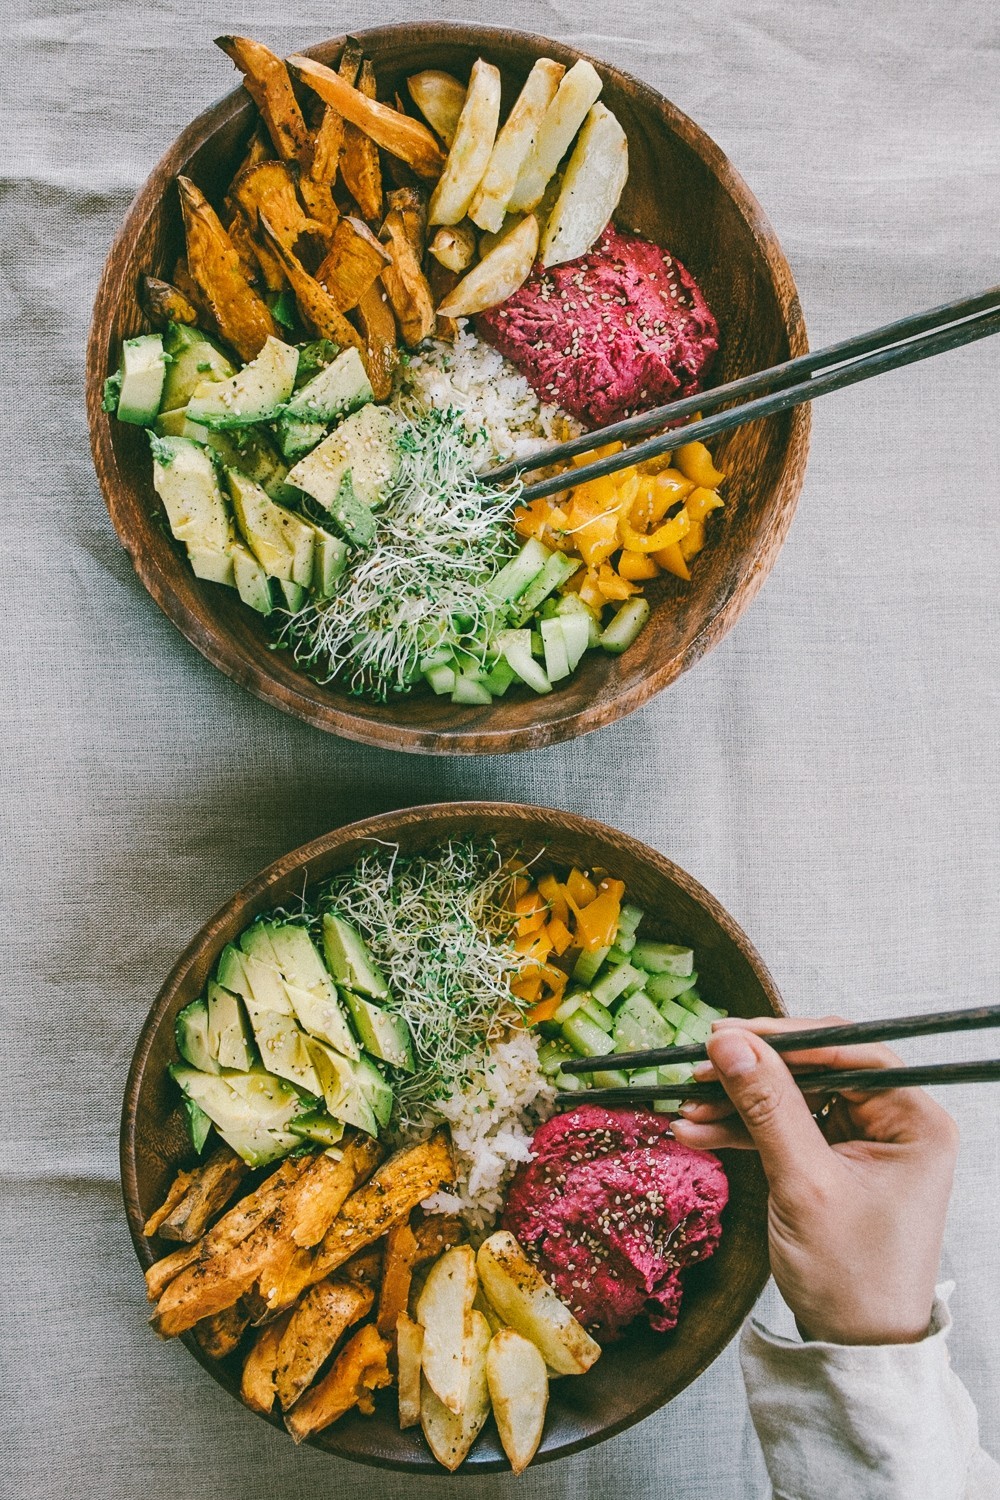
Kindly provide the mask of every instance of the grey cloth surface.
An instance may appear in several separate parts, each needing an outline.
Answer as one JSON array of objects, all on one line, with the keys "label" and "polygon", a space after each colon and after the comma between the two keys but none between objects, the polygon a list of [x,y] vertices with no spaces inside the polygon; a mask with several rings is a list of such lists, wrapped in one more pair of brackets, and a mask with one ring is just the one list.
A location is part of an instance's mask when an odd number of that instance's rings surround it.
[{"label": "grey cloth surface", "polygon": [[[131,196],[180,128],[235,80],[212,35],[239,30],[285,50],[402,15],[496,20],[561,37],[649,80],[700,121],[757,192],[791,259],[814,345],[1000,280],[1000,15],[985,1],[715,0],[663,9],[631,0],[513,0],[505,7],[314,3],[29,0],[8,6],[0,70],[7,125],[0,169],[4,345],[2,520],[6,583],[2,723],[6,951],[0,1088],[0,1495],[11,1500],[288,1500],[301,1494],[430,1497],[452,1487],[354,1468],[293,1446],[226,1396],[181,1348],[154,1340],[118,1196],[116,1127],[127,1066],[145,1012],[176,955],[221,900],[270,859],[341,821],[400,804],[469,796],[549,803],[608,820],[674,857],[725,902],[768,960],[792,1012],[868,1016],[995,998],[1000,955],[1000,703],[998,341],[975,346],[820,402],[801,510],[768,586],[736,631],[671,691],[626,721],[572,744],[510,758],[430,760],[370,751],[311,731],[241,692],[187,645],[140,587],[107,517],[91,467],[83,409],[83,349],[99,268]],[[509,1479],[476,1481],[477,1497],[671,1496],[673,1500],[743,1500],[766,1486],[733,1347],[667,1410],[592,1452]],[[942,1274],[956,1281],[952,1361],[979,1408],[984,1446],[1000,1452],[1000,1148],[996,1093],[984,1085],[948,1097],[965,1133]],[[974,1037],[947,1042],[954,1058],[988,1054],[989,1042]],[[941,1043],[912,1047],[914,1058],[941,1056]]]}]

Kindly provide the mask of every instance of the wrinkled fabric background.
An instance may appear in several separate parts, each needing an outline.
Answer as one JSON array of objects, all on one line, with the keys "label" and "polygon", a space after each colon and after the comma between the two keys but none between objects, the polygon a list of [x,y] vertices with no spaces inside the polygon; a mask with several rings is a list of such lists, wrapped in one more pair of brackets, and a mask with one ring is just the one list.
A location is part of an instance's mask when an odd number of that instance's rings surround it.
[{"label": "wrinkled fabric background", "polygon": [[[146,1327],[143,1285],[127,1236],[117,1180],[117,1122],[128,1061],[144,1015],[174,958],[218,904],[267,861],[341,821],[407,803],[464,796],[539,801],[609,820],[680,861],[727,905],[768,960],[792,1012],[866,1016],[996,999],[1000,963],[1000,707],[998,339],[821,401],[800,514],[765,592],[728,639],[670,692],[624,722],[572,744],[510,758],[431,760],[371,751],[312,731],[251,698],[211,668],[176,632],[139,585],[110,525],[91,467],[83,409],[83,352],[92,299],[106,250],[133,193],[179,130],[236,79],[211,36],[241,30],[284,50],[405,15],[501,21],[563,38],[651,81],[706,127],[747,179],[778,231],[796,274],[814,346],[1000,280],[1000,14],[984,1],[716,0],[654,8],[637,0],[510,0],[506,7],[295,3],[27,0],[7,6],[0,76],[6,119],[0,166],[4,359],[2,542],[5,578],[2,719],[6,970],[0,1029],[0,1495],[29,1500],[287,1500],[307,1493],[430,1500],[450,1486],[352,1467],[292,1444],[241,1409],[176,1345],[159,1345]],[[530,1472],[516,1488],[528,1500],[587,1495],[737,1500],[765,1491],[733,1347],[666,1411],[592,1452]],[[1000,1138],[996,1089],[950,1091],[965,1136],[942,1272],[957,1281],[952,1359],[979,1406],[985,1445],[1000,1452]],[[996,1054],[987,1036],[911,1046],[914,1058]],[[484,1500],[515,1493],[509,1477],[474,1482]]]}]

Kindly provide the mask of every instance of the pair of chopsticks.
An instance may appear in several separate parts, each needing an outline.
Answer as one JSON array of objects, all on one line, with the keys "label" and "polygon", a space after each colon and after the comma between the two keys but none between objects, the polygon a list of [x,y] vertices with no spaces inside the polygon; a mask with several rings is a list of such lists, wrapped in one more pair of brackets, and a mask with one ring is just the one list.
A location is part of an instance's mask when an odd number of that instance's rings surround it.
[{"label": "pair of chopsticks", "polygon": [[[763,1040],[780,1053],[898,1040],[918,1036],[1000,1027],[1000,1003],[987,1006],[928,1013],[869,1022],[848,1023],[764,1036]],[[1000,1081],[1000,1059],[971,1062],[874,1069],[848,1069],[804,1072],[793,1075],[803,1093],[830,1094],[845,1091],[879,1092],[900,1087]],[[589,1103],[630,1105],[670,1098],[717,1102],[727,1098],[722,1084],[716,1081],[589,1089],[557,1094],[556,1101],[561,1107]],[[562,1071],[570,1074],[589,1073],[706,1061],[709,1053],[703,1044],[570,1059],[562,1064]]]},{"label": "pair of chopsticks", "polygon": [[[1000,286],[977,295],[950,302],[776,365],[712,389],[644,412],[505,464],[481,476],[485,482],[497,484],[524,473],[560,463],[616,440],[626,443],[656,431],[655,436],[573,470],[570,482],[575,486],[659,456],[682,443],[703,442],[727,430],[789,410],[814,398],[1000,332]],[[525,486],[520,497],[525,503],[567,488],[567,474],[561,473]],[[700,412],[702,419],[664,433],[658,430]],[[724,411],[719,408],[732,401],[739,403]]]}]

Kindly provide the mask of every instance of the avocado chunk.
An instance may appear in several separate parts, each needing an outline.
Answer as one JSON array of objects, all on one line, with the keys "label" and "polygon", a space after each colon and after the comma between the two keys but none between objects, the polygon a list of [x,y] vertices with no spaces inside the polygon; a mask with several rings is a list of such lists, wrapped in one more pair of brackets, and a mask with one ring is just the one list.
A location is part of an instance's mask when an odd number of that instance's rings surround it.
[{"label": "avocado chunk", "polygon": [[285,580],[275,580],[275,585],[277,592],[277,605],[286,609],[289,613],[294,614],[302,609],[308,598],[308,590],[298,583]]},{"label": "avocado chunk", "polygon": [[316,1096],[321,1092],[320,1082],[306,1046],[307,1039],[293,1017],[274,1011],[257,1008],[251,1001],[247,1008],[254,1036],[264,1068]]},{"label": "avocado chunk", "polygon": [[152,426],[159,411],[166,374],[166,362],[162,337],[158,334],[147,334],[123,341],[120,369],[105,382],[104,409],[114,411],[119,420],[135,425]]},{"label": "avocado chunk", "polygon": [[236,428],[273,420],[292,394],[299,357],[298,350],[274,337],[269,336],[259,354],[240,371],[226,380],[207,380],[198,386],[188,402],[188,415],[191,420],[215,428]]},{"label": "avocado chunk", "polygon": [[413,1072],[414,1063],[410,1033],[403,1018],[386,1010],[358,995],[345,990],[344,997],[359,1038],[366,1052],[379,1059],[408,1072]]},{"label": "avocado chunk", "polygon": [[351,347],[341,352],[333,362],[321,370],[297,390],[285,406],[283,416],[304,422],[325,425],[373,400],[374,393],[358,350]]},{"label": "avocado chunk", "polygon": [[194,1150],[200,1155],[204,1147],[208,1135],[212,1128],[212,1123],[208,1115],[187,1095],[182,1095],[182,1103],[185,1113],[187,1130]]},{"label": "avocado chunk", "polygon": [[283,456],[290,462],[296,461],[311,451],[322,441],[326,434],[326,423],[319,421],[308,421],[282,413],[276,424],[278,440]]},{"label": "avocado chunk", "polygon": [[318,949],[305,928],[293,923],[281,923],[268,928],[268,935],[290,999],[297,1018],[304,1029],[348,1057],[358,1058],[359,1050],[341,1006],[337,991]]},{"label": "avocado chunk", "polygon": [[232,528],[228,509],[218,483],[213,463],[205,449],[191,440],[179,437],[159,438],[150,433],[150,444],[153,456],[153,484],[164,507],[173,536],[191,547],[208,551],[227,552],[232,537]]},{"label": "avocado chunk", "polygon": [[245,930],[240,939],[241,961],[249,992],[243,995],[249,1012],[252,1006],[292,1017],[293,1010],[265,928],[261,923]]},{"label": "avocado chunk", "polygon": [[226,429],[210,428],[192,421],[185,410],[167,413],[158,418],[157,431],[163,430],[166,435],[171,435],[175,423],[181,419],[177,434],[199,443],[214,453],[224,468],[237,470],[262,488],[270,498],[285,503],[296,494],[285,481],[288,467],[269,440],[265,432],[254,428]]},{"label": "avocado chunk", "polygon": [[189,563],[196,577],[208,581],[231,587],[236,587],[234,564],[231,550],[224,551],[199,547],[189,543],[186,548]]},{"label": "avocado chunk", "polygon": [[261,565],[270,576],[307,587],[313,578],[315,534],[310,524],[270,499],[263,489],[237,470],[227,470],[227,481],[240,531]]},{"label": "avocado chunk", "polygon": [[190,1003],[179,1012],[175,1022],[175,1038],[178,1051],[183,1059],[193,1067],[207,1073],[219,1073],[220,1066],[214,1054],[209,1036],[208,1011],[205,999],[199,998]]},{"label": "avocado chunk", "polygon": [[300,1138],[288,1131],[290,1121],[305,1112],[301,1098],[294,1088],[262,1070],[228,1075],[209,1075],[190,1067],[175,1065],[168,1070],[182,1091],[213,1123],[221,1137],[252,1167],[265,1166],[285,1155],[299,1143]]},{"label": "avocado chunk", "polygon": [[252,1034],[240,997],[214,981],[209,981],[207,988],[208,1038],[211,1052],[223,1069],[246,1071],[256,1062]]},{"label": "avocado chunk", "polygon": [[344,1057],[316,1038],[307,1038],[307,1046],[322,1088],[322,1092],[328,1112],[336,1119],[355,1126],[373,1136],[378,1135],[378,1122],[368,1095],[353,1071],[360,1064]]},{"label": "avocado chunk", "polygon": [[273,600],[271,595],[268,576],[252,552],[241,543],[235,541],[230,548],[235,585],[243,602],[264,616],[268,616],[273,610]]},{"label": "avocado chunk", "polygon": [[383,1000],[389,996],[388,984],[374,963],[363,939],[354,927],[336,914],[325,913],[322,924],[324,949],[327,965],[340,987],[360,993],[374,1000]]},{"label": "avocado chunk", "polygon": [[312,592],[321,598],[330,598],[335,591],[337,581],[345,570],[348,558],[348,547],[344,542],[318,526],[313,526],[315,541]]},{"label": "avocado chunk", "polygon": [[[288,483],[308,493],[329,512],[350,538],[365,546],[374,533],[374,523],[367,514],[383,500],[397,474],[399,466],[398,423],[394,414],[386,407],[367,404],[350,414],[314,449],[289,471]],[[350,490],[343,483],[348,475],[351,481]]]},{"label": "avocado chunk", "polygon": [[210,381],[225,381],[235,374],[235,368],[219,347],[197,328],[170,322],[163,336],[163,346],[168,359],[160,406],[161,414],[186,407],[196,388]]},{"label": "avocado chunk", "polygon": [[215,979],[218,984],[243,998],[245,1000],[254,998],[247,979],[240,950],[232,944],[227,944],[220,955],[216,967]]},{"label": "avocado chunk", "polygon": [[304,1139],[310,1140],[329,1148],[338,1146],[343,1137],[345,1126],[341,1121],[333,1119],[323,1111],[316,1111],[300,1116],[289,1124],[290,1132]]},{"label": "avocado chunk", "polygon": [[379,1125],[384,1126],[388,1124],[392,1111],[394,1099],[392,1088],[381,1072],[369,1058],[363,1057],[352,1065],[356,1081],[364,1093]]}]

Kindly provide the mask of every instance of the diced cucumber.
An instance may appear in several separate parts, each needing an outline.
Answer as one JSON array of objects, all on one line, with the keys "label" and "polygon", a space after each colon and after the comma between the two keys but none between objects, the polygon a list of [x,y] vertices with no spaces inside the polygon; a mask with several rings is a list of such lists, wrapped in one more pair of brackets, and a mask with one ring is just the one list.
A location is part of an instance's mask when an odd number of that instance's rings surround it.
[{"label": "diced cucumber", "polygon": [[703,1000],[696,989],[692,988],[678,997],[678,1003],[695,1015],[713,1021],[727,1016],[728,1012],[712,1006]]},{"label": "diced cucumber", "polygon": [[492,702],[492,696],[488,689],[477,678],[467,675],[456,676],[451,697],[452,703],[474,706],[489,706]]},{"label": "diced cucumber", "polygon": [[506,659],[501,656],[483,680],[485,685],[494,697],[503,696],[516,679],[517,675]]},{"label": "diced cucumber", "polygon": [[678,1029],[682,1028],[690,1017],[690,1013],[674,1000],[669,999],[659,1003],[659,1013],[674,1027]]},{"label": "diced cucumber", "polygon": [[591,950],[584,950],[577,960],[572,973],[572,979],[584,985],[591,983],[594,979],[611,950],[608,946]]},{"label": "diced cucumber", "polygon": [[628,996],[621,1004],[616,1014],[614,1024],[614,1048],[616,1052],[637,1051],[672,1045],[675,1030],[641,991]]},{"label": "diced cucumber", "polygon": [[573,1092],[584,1091],[588,1086],[582,1077],[576,1074],[567,1074],[560,1071],[554,1075],[553,1082],[558,1089],[564,1092]]},{"label": "diced cucumber", "polygon": [[698,975],[693,974],[686,976],[664,973],[651,974],[647,982],[646,991],[657,1003],[678,998],[693,986]]},{"label": "diced cucumber", "polygon": [[685,1021],[678,1028],[675,1040],[680,1044],[686,1044],[681,1042],[681,1038],[686,1038],[690,1044],[704,1044],[712,1034],[712,1021],[704,1016],[691,1014],[687,1011]]},{"label": "diced cucumber", "polygon": [[618,967],[628,961],[628,953],[618,945],[616,940],[616,944],[609,949],[607,960],[608,964],[613,967]]},{"label": "diced cucumber", "polygon": [[541,635],[540,630],[532,629],[529,632],[530,646],[531,652],[534,657],[541,659],[544,654],[544,644]]},{"label": "diced cucumber", "polygon": [[538,1055],[540,1068],[544,1076],[550,1077],[560,1071],[562,1063],[574,1055],[570,1048],[554,1040],[543,1044],[539,1049]]},{"label": "diced cucumber", "polygon": [[665,1086],[671,1086],[682,1085],[693,1078],[692,1064],[681,1063],[661,1065],[657,1070],[658,1076],[658,1083]]},{"label": "diced cucumber", "polygon": [[450,694],[455,687],[457,678],[453,667],[445,664],[440,664],[424,670],[423,676],[434,693],[439,696]]},{"label": "diced cucumber", "polygon": [[580,661],[590,645],[590,621],[592,617],[578,613],[557,616],[561,626],[570,672],[575,671]]},{"label": "diced cucumber", "polygon": [[679,945],[640,940],[633,949],[632,962],[651,973],[668,973],[681,976],[693,974],[694,956],[693,949]]},{"label": "diced cucumber", "polygon": [[587,622],[587,648],[596,647],[600,642],[601,628],[599,616],[574,593],[567,593],[556,601],[554,606],[556,615],[565,618],[573,618],[578,616]]},{"label": "diced cucumber", "polygon": [[585,1014],[610,1036],[614,1028],[615,1022],[610,1010],[605,1007],[592,993],[584,996],[578,1012]]},{"label": "diced cucumber", "polygon": [[557,618],[543,619],[540,628],[543,644],[546,674],[551,682],[556,682],[570,675],[571,670],[561,621]]},{"label": "diced cucumber", "polygon": [[519,678],[537,694],[542,695],[551,692],[551,684],[544,670],[534,659],[531,652],[530,632],[526,630],[514,630],[501,633],[497,638],[497,645],[508,664]]},{"label": "diced cucumber", "polygon": [[120,421],[136,425],[152,426],[159,411],[166,375],[166,363],[162,337],[158,334],[148,334],[124,340],[120,369],[105,384],[105,409],[112,409]]},{"label": "diced cucumber", "polygon": [[295,347],[269,336],[259,354],[239,372],[226,380],[211,380],[199,385],[188,404],[188,415],[191,420],[209,427],[226,428],[240,427],[273,420],[292,393],[299,356]]},{"label": "diced cucumber", "polygon": [[618,655],[634,642],[648,619],[650,612],[650,606],[647,600],[640,596],[634,596],[623,604],[610,623],[601,633],[599,644],[604,650]]},{"label": "diced cucumber", "polygon": [[580,1009],[562,1024],[563,1035],[577,1054],[585,1056],[601,1057],[606,1055],[611,1051],[609,1035]]},{"label": "diced cucumber", "polygon": [[644,982],[644,975],[626,962],[608,971],[592,986],[592,994],[602,1005],[608,1005],[631,988],[640,988]]},{"label": "diced cucumber", "polygon": [[588,994],[584,991],[576,991],[566,996],[562,1001],[553,1014],[553,1020],[560,1025],[580,1010]]},{"label": "diced cucumber", "polygon": [[627,955],[631,954],[636,944],[637,939],[635,935],[619,930],[616,936],[614,947]]},{"label": "diced cucumber", "polygon": [[656,1087],[659,1082],[657,1067],[642,1068],[629,1071],[629,1085],[636,1087]]},{"label": "diced cucumber", "polygon": [[629,1074],[623,1070],[615,1070],[609,1069],[596,1071],[590,1076],[592,1086],[599,1088],[626,1088],[629,1083]]},{"label": "diced cucumber", "polygon": [[553,553],[535,538],[530,538],[515,557],[506,564],[485,587],[485,592],[492,600],[502,603],[516,601],[540,573]]},{"label": "diced cucumber", "polygon": [[630,903],[626,903],[621,906],[618,925],[618,933],[616,941],[620,942],[623,934],[634,936],[644,916],[642,909]]},{"label": "diced cucumber", "polygon": [[516,608],[516,623],[520,625],[527,621],[545,599],[572,576],[581,566],[579,559],[562,552],[557,552],[550,555],[542,570],[518,598]]}]

